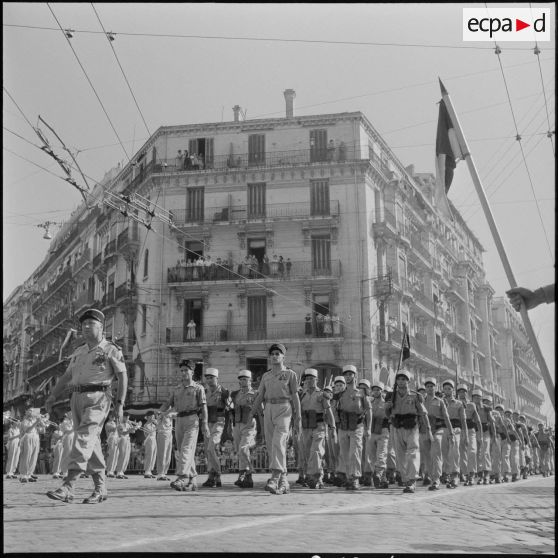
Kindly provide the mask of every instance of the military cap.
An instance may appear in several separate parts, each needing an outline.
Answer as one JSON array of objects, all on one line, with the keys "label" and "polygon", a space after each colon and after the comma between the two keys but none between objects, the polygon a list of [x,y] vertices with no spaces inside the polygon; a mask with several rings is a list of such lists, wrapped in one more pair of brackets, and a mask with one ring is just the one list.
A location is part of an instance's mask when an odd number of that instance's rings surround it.
[{"label": "military cap", "polygon": [[193,361],[188,359],[183,359],[179,364],[179,368],[186,367],[190,369],[190,370],[194,370],[195,369],[195,365]]},{"label": "military cap", "polygon": [[406,377],[410,382],[411,379],[411,373],[405,370],[401,370],[396,373],[396,379],[401,376],[402,376]]},{"label": "military cap", "polygon": [[504,409],[503,405],[499,404],[496,404],[495,407],[495,409],[504,411]]},{"label": "military cap", "polygon": [[344,367],[343,365],[342,373],[344,374],[347,372],[351,372],[355,374],[357,374],[357,368],[353,365],[345,365]]},{"label": "military cap", "polygon": [[537,426],[544,426],[544,424],[542,423],[538,423]]},{"label": "military cap", "polygon": [[442,382],[442,387],[446,386],[444,385],[449,385],[453,388],[455,388],[455,384],[453,380],[449,379],[447,379]]},{"label": "military cap", "polygon": [[238,378],[247,378],[251,379],[252,378],[252,374],[250,370],[240,370],[238,374]]},{"label": "military cap", "polygon": [[513,410],[513,414],[515,415],[519,415],[519,412],[517,410]]},{"label": "military cap", "polygon": [[87,310],[83,313],[79,319],[80,323],[81,323],[87,319],[92,319],[98,321],[102,324],[104,324],[105,320],[105,316],[104,315],[100,310],[93,308],[88,310]]},{"label": "military cap", "polygon": [[303,377],[305,378],[309,376],[317,379],[318,377],[318,372],[316,369],[310,368],[308,368],[304,370]]},{"label": "military cap", "polygon": [[279,343],[274,343],[276,344],[273,344],[269,347],[268,354],[271,354],[272,351],[276,350],[280,351],[283,355],[286,354],[286,348],[283,344]]},{"label": "military cap", "polygon": [[437,384],[437,379],[433,377],[428,377],[430,378],[426,378],[424,382],[424,386],[425,386],[429,383],[432,383],[435,387]]},{"label": "military cap", "polygon": [[346,386],[346,381],[344,377],[342,376],[336,376],[334,380],[334,384],[340,382],[344,383]]},{"label": "military cap", "polygon": [[474,396],[478,396],[482,397],[482,390],[478,388],[476,388],[472,391],[472,395]]},{"label": "military cap", "polygon": [[332,391],[332,386],[330,385],[326,385],[325,387],[324,385],[323,391],[327,391],[332,392],[333,390]]},{"label": "military cap", "polygon": [[426,391],[426,389],[425,385],[420,385],[417,387],[417,391]]},{"label": "military cap", "polygon": [[385,386],[383,391],[387,392],[385,393],[390,393],[394,390],[391,387],[386,385],[387,386]]},{"label": "military cap", "polygon": [[204,373],[205,376],[212,376],[217,378],[219,376],[219,372],[218,369],[214,368],[207,368]]},{"label": "military cap", "polygon": [[526,420],[527,420],[525,415],[524,414],[520,414],[519,418],[521,419],[522,418]]},{"label": "military cap", "polygon": [[510,410],[509,408],[505,410],[505,414],[509,413],[510,414],[514,413],[513,412],[511,408]]},{"label": "military cap", "polygon": [[361,379],[360,381],[359,379],[358,385],[364,384],[369,390],[371,386],[369,379]]},{"label": "military cap", "polygon": [[489,395],[487,395],[482,398],[483,401],[488,401],[490,403],[494,402],[493,401],[492,397]]},{"label": "military cap", "polygon": [[375,388],[376,387],[384,391],[385,387],[382,381],[377,380],[379,381],[373,381],[371,384],[371,389]]},{"label": "military cap", "polygon": [[458,384],[457,386],[457,390],[455,391],[460,391],[462,390],[468,392],[468,386],[465,384]]}]

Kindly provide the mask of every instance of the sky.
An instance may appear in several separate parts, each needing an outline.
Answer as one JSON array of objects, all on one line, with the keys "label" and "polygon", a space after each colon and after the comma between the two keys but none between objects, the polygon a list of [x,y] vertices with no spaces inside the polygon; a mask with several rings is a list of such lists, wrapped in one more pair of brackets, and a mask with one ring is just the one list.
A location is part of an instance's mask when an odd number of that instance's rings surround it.
[{"label": "sky", "polygon": [[[434,172],[434,147],[441,78],[448,90],[468,142],[517,283],[533,289],[554,281],[555,194],[554,143],[546,134],[555,127],[555,29],[550,29],[551,42],[539,42],[540,56],[535,56],[532,42],[502,42],[500,56],[496,56],[494,42],[462,42],[462,9],[471,6],[487,11],[485,4],[232,4],[36,3],[4,2],[3,11],[3,300],[37,268],[50,247],[39,224],[64,222],[81,201],[80,192],[59,177],[64,175],[54,160],[37,148],[40,143],[33,129],[41,115],[74,153],[85,175],[99,181],[110,168],[127,161],[159,126],[232,120],[232,106],[239,104],[250,118],[284,116],[284,89],[296,90],[295,115],[355,111],[364,113],[404,165],[414,164],[416,172]],[[500,297],[510,288],[466,164],[459,163],[449,196],[483,246],[487,279]],[[529,313],[549,369],[554,378],[554,305],[544,305]],[[487,14],[496,7],[529,7],[529,3],[489,4]],[[554,3],[531,3],[532,7],[551,8],[551,23],[555,22]],[[70,45],[59,28],[74,30]],[[115,41],[109,42],[102,30],[114,32]],[[552,412],[548,400],[542,410]]]}]

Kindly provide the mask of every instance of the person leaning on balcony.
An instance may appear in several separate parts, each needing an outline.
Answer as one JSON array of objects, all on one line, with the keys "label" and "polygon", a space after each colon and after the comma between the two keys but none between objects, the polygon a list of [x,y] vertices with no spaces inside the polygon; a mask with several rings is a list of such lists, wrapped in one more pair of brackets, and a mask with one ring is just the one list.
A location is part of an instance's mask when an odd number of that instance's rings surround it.
[{"label": "person leaning on balcony", "polygon": [[193,376],[195,365],[192,360],[182,360],[179,365],[180,375],[180,385],[172,391],[168,400],[160,409],[163,415],[168,415],[171,408],[177,410],[177,417],[175,430],[177,450],[176,479],[170,483],[170,487],[178,491],[197,491],[195,459],[195,455],[200,423],[200,414],[204,438],[208,439],[210,435],[207,419],[207,408],[204,387],[193,380]]},{"label": "person leaning on balcony", "polygon": [[100,433],[109,412],[111,401],[110,386],[114,379],[118,380],[117,399],[114,414],[121,420],[123,413],[124,400],[127,390],[127,373],[123,355],[119,347],[106,340],[103,334],[104,314],[96,309],[90,309],[83,313],[80,319],[85,344],[77,348],[71,356],[68,368],[44,403],[49,412],[59,396],[67,385],[72,395],[70,403],[75,431],[68,463],[68,472],[61,487],[46,494],[49,498],[66,502],[73,500],[73,489],[76,481],[82,473],[91,474],[94,484],[94,493],[82,503],[97,504],[108,498],[105,482],[105,463],[101,448]]},{"label": "person leaning on balcony", "polygon": [[520,311],[521,305],[525,305],[526,310],[531,310],[543,303],[549,304],[555,302],[555,284],[549,284],[532,291],[523,287],[516,287],[506,291],[511,304],[516,311]]},{"label": "person leaning on balcony", "polygon": [[271,358],[271,369],[264,373],[260,382],[258,393],[247,420],[251,419],[264,403],[264,427],[266,448],[268,452],[271,477],[267,482],[265,489],[273,494],[287,494],[290,489],[287,479],[287,448],[291,418],[293,422],[293,435],[298,438],[302,430],[300,404],[298,393],[298,380],[295,372],[284,365],[286,350],[285,346],[279,342],[270,346],[268,352]]}]

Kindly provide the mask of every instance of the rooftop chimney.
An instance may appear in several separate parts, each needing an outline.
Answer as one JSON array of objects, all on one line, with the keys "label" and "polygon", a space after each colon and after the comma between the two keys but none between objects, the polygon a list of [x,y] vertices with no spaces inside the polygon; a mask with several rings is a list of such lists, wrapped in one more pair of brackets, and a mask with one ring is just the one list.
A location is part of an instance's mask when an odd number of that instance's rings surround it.
[{"label": "rooftop chimney", "polygon": [[293,89],[288,89],[284,91],[284,95],[286,103],[286,118],[294,118],[294,101],[296,94]]},{"label": "rooftop chimney", "polygon": [[239,115],[241,108],[239,105],[235,105],[233,108],[234,118],[234,122],[238,122],[239,120]]}]

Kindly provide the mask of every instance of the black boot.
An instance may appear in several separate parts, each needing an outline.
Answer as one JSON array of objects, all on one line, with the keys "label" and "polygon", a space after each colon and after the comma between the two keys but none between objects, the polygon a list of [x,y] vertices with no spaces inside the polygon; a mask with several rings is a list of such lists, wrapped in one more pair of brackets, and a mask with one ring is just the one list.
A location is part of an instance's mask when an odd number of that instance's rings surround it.
[{"label": "black boot", "polygon": [[251,472],[246,472],[244,476],[244,479],[241,488],[253,488],[254,485]]},{"label": "black boot", "polygon": [[215,473],[213,472],[209,472],[209,474],[208,478],[202,485],[202,486],[207,487],[215,487]]},{"label": "black boot", "polygon": [[246,471],[243,471],[239,473],[239,477],[238,478],[235,482],[234,484],[239,487],[242,487],[246,475]]}]

